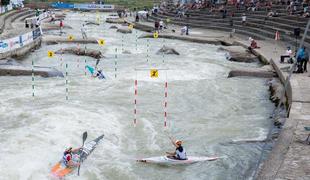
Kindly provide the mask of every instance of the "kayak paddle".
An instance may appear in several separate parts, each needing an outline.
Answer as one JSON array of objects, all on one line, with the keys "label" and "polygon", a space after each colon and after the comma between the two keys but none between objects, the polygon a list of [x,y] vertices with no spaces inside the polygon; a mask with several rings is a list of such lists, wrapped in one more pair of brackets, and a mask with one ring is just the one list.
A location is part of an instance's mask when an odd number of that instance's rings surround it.
[{"label": "kayak paddle", "polygon": [[[82,147],[83,147],[85,142],[87,138],[87,132],[86,130],[83,134],[83,142]],[[81,161],[79,161],[78,172],[78,177],[79,175],[80,169]],[[84,152],[82,150],[82,153],[81,154]],[[82,155],[80,155],[80,156],[81,156]]]}]

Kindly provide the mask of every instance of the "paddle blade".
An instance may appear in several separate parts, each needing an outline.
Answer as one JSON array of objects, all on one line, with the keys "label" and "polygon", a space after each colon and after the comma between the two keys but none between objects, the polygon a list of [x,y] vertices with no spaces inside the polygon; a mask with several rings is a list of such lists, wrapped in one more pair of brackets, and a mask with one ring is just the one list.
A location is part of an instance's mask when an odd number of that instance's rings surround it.
[{"label": "paddle blade", "polygon": [[83,146],[87,138],[87,132],[86,130],[83,134]]},{"label": "paddle blade", "polygon": [[78,167],[78,177],[80,174],[80,164]]}]

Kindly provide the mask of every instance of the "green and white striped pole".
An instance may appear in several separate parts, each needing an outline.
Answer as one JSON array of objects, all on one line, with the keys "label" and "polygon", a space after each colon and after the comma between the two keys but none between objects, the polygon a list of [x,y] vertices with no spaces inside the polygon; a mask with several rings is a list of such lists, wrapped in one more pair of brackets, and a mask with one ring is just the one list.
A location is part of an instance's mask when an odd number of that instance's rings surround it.
[{"label": "green and white striped pole", "polygon": [[149,43],[149,39],[147,39],[147,63],[149,60],[149,45],[150,47]]},{"label": "green and white striped pole", "polygon": [[[161,62],[165,63],[165,53],[162,53],[163,59],[163,61]],[[163,38],[163,46],[165,46],[165,38]]]},{"label": "green and white striped pole", "polygon": [[137,30],[135,30],[135,42],[136,48],[136,52],[138,52],[138,39]]},{"label": "green and white striped pole", "polygon": [[122,33],[122,45],[121,43],[122,52],[124,52],[124,35]]}]

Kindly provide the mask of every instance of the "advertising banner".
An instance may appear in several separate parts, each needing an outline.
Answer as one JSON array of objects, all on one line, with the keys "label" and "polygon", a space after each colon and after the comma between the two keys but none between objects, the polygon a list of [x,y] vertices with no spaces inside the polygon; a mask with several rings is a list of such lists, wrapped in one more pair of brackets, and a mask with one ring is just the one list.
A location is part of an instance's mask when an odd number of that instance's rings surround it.
[{"label": "advertising banner", "polygon": [[98,4],[74,4],[74,9],[78,9],[93,10],[112,10],[114,9],[114,5]]},{"label": "advertising banner", "polygon": [[74,4],[70,3],[56,2],[52,3],[51,2],[51,6],[54,8],[59,9],[73,9],[74,8]]},{"label": "advertising banner", "polygon": [[34,40],[41,36],[41,33],[40,28],[38,28],[32,31],[33,35],[33,40]]},{"label": "advertising banner", "polygon": [[22,36],[22,42],[23,46],[24,46],[32,42],[33,42],[33,32],[28,32],[30,33],[27,33],[23,35]]},{"label": "advertising banner", "polygon": [[0,53],[2,53],[6,52],[10,50],[9,46],[9,42],[6,40],[0,40]]},{"label": "advertising banner", "polygon": [[18,48],[21,47],[20,38],[19,36],[16,37],[8,39],[9,43],[9,46],[10,50],[13,50]]},{"label": "advertising banner", "polygon": [[41,36],[41,33],[40,28],[35,29],[37,30],[32,31],[16,37],[4,40],[0,40],[0,53],[4,53],[10,51],[24,46],[32,42],[33,42],[33,40]]}]

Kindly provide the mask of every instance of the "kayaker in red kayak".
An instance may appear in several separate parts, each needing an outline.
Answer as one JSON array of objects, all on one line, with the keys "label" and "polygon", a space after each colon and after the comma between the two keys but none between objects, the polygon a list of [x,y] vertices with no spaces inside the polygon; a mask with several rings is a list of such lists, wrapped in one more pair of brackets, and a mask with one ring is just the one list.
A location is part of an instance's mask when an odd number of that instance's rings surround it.
[{"label": "kayaker in red kayak", "polygon": [[72,147],[70,147],[66,149],[64,153],[63,160],[64,164],[68,167],[75,167],[79,165],[79,163],[74,161],[73,160],[73,153],[77,153],[79,150],[79,148],[73,150]]}]

